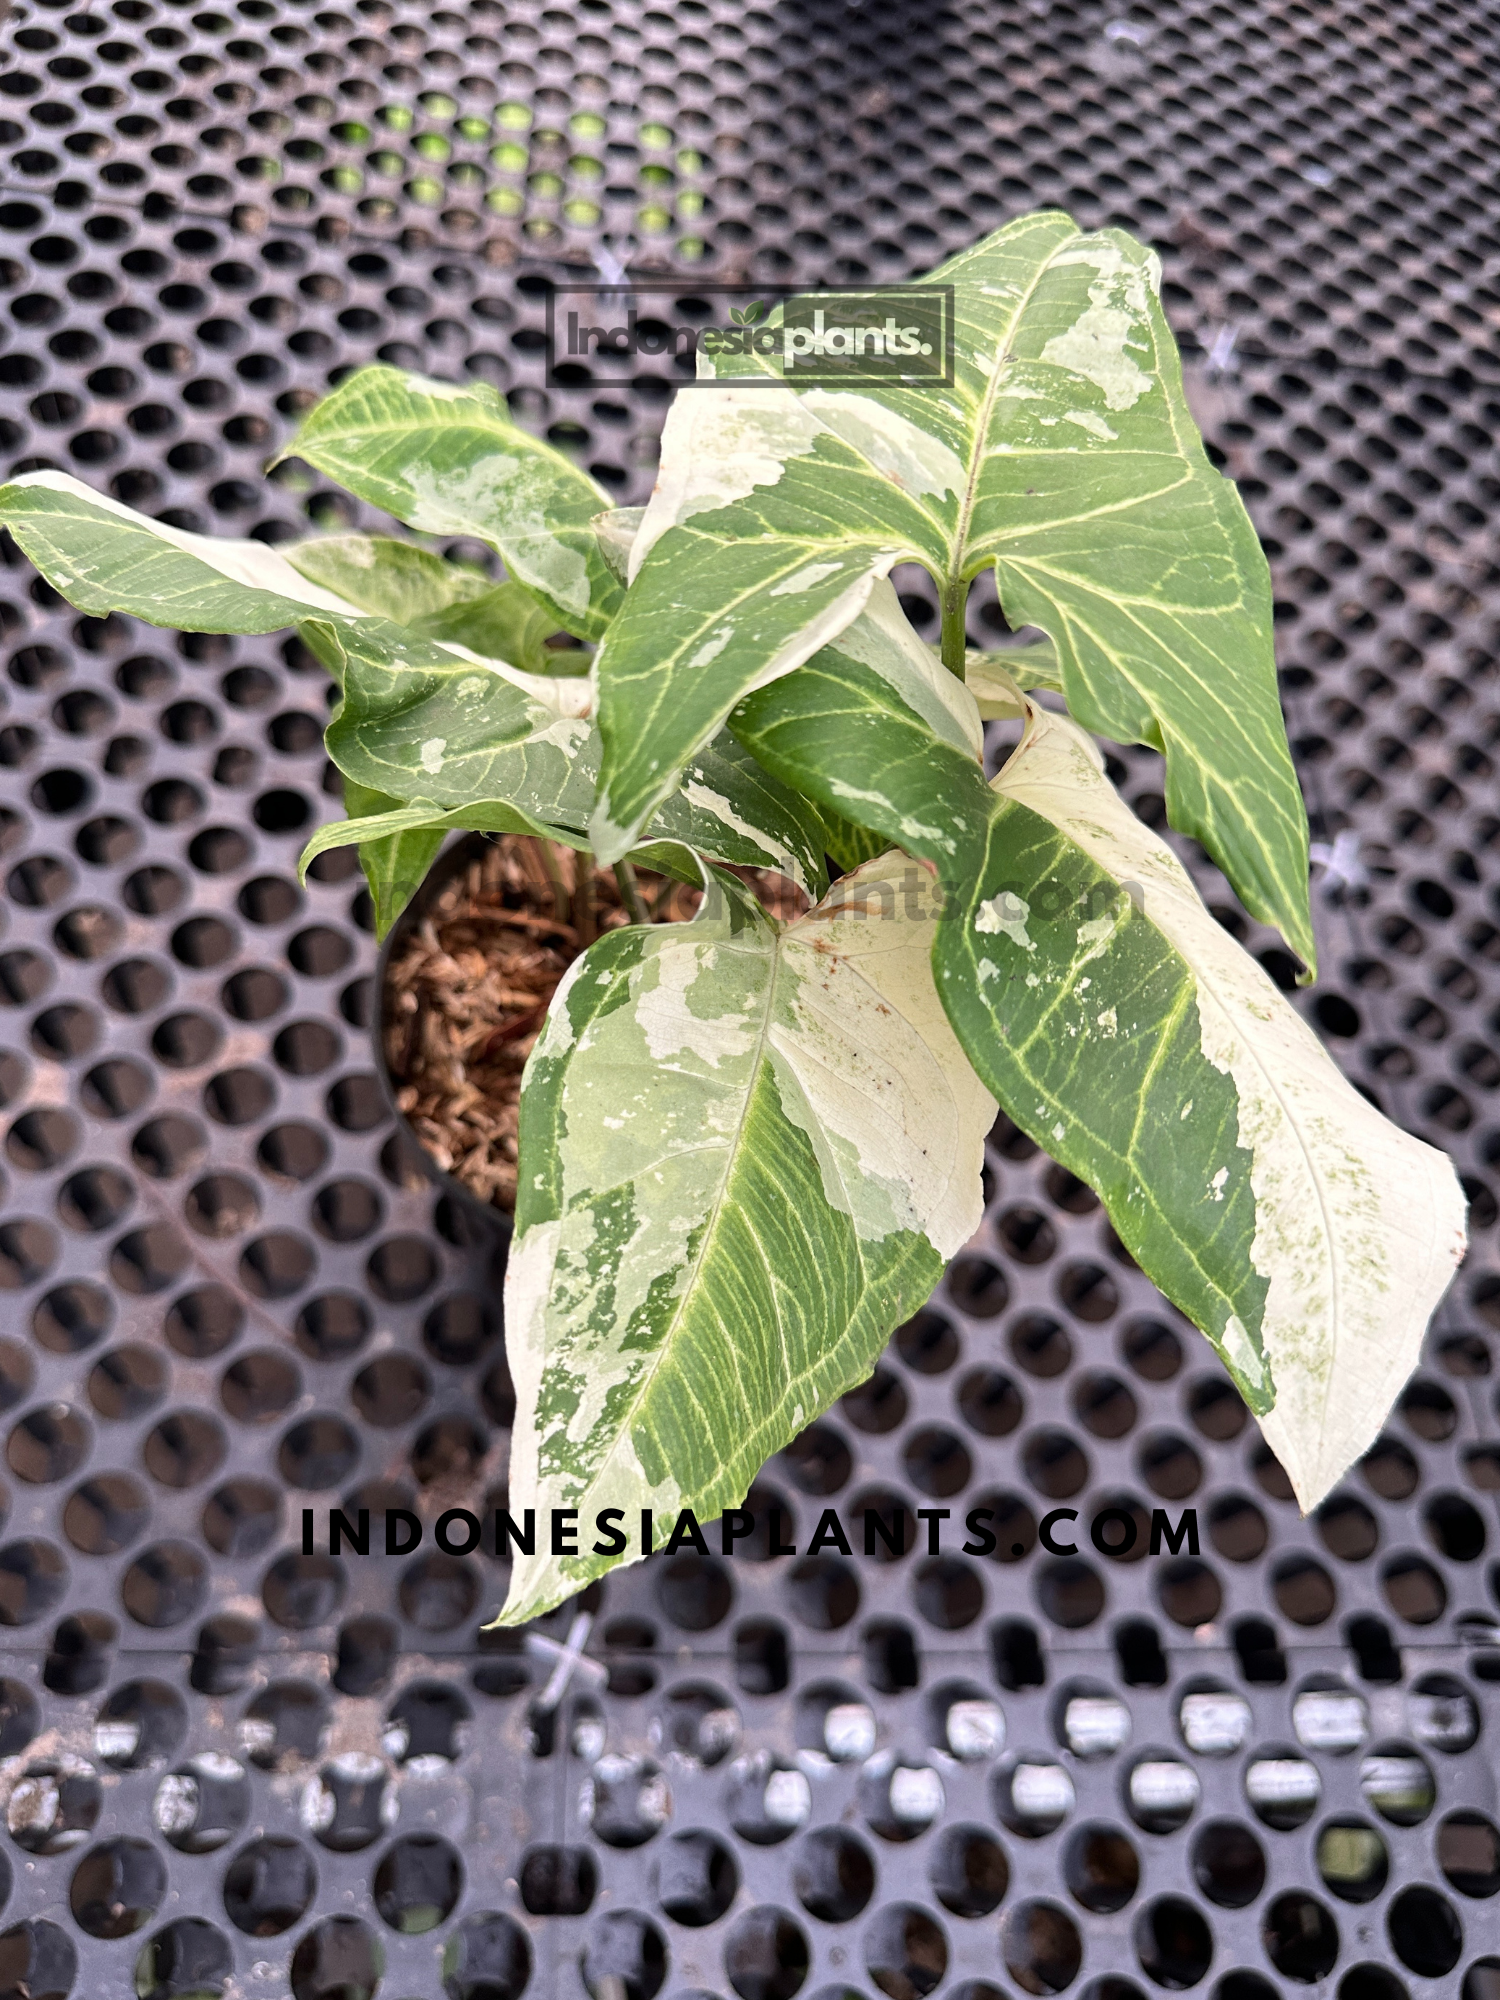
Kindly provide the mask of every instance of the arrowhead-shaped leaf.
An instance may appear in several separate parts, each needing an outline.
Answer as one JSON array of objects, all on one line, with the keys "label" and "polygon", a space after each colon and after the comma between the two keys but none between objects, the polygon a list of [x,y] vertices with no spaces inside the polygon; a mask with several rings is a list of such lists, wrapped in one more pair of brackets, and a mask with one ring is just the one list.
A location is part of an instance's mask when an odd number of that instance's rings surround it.
[{"label": "arrowhead-shaped leaf", "polygon": [[[587,845],[586,827],[597,781],[599,744],[591,718],[594,694],[587,678],[535,676],[369,619],[357,625],[308,620],[301,630],[343,687],[343,699],[325,734],[329,754],[347,780],[423,814],[391,823],[389,831],[473,829],[542,832],[574,846]],[[734,865],[779,869],[815,899],[825,887],[824,832],[819,812],[762,769],[750,754],[727,735],[696,753],[678,790],[667,799],[643,832],[644,847],[677,846]],[[345,844],[353,835],[324,827],[306,851],[303,865],[326,846]],[[678,869],[681,863],[641,853],[644,863]]]},{"label": "arrowhead-shaped leaf", "polygon": [[119,611],[165,628],[207,633],[261,634],[283,629],[316,614],[357,617],[360,608],[300,573],[282,553],[258,541],[208,538],[150,519],[59,472],[34,472],[0,487],[0,520],[49,583],[79,609],[96,615]]},{"label": "arrowhead-shaped leaf", "polygon": [[[742,1499],[763,1460],[869,1371],[890,1330],[919,1305],[980,1219],[982,1145],[995,1108],[961,1052],[932,987],[929,922],[907,914],[914,864],[896,855],[843,879],[820,908],[782,930],[728,886],[716,912],[687,925],[617,929],[593,945],[560,986],[523,1081],[517,1228],[506,1281],[507,1343],[518,1399],[510,1486],[547,1522],[551,1508],[580,1510],[579,1549],[591,1549],[596,1510],[619,1506],[636,1547],[641,1508],[652,1509],[659,1542],[682,1507],[708,1520]],[[520,1623],[576,1592],[613,1559],[549,1556],[541,1543],[534,1558],[518,1557],[503,1620]]]},{"label": "arrowhead-shaped leaf", "polygon": [[343,700],[327,728],[328,753],[348,778],[399,801],[463,807],[487,799],[510,800],[549,823],[559,814],[585,812],[591,773],[576,774],[576,760],[589,735],[594,695],[586,679],[539,676],[373,620],[355,626],[308,620],[302,628],[306,640],[343,686]]},{"label": "arrowhead-shaped leaf", "polygon": [[515,425],[504,398],[482,381],[460,387],[377,365],[358,370],[312,410],[283,455],[300,457],[370,504],[423,533],[477,538],[499,552],[509,575],[543,603],[561,628],[590,640],[600,639],[620,601],[621,591],[599,548],[591,523],[611,503],[603,489],[559,452]]},{"label": "arrowhead-shaped leaf", "polygon": [[1165,748],[1169,817],[1209,849],[1254,915],[1276,924],[1311,965],[1306,823],[1278,707],[1267,564],[1234,489],[1211,468],[1185,404],[1176,349],[1157,300],[1155,256],[1120,232],[1083,236],[1066,216],[1042,214],[1012,224],[931,276],[956,292],[955,382],[950,390],[867,383],[856,390],[761,385],[684,391],[668,416],[658,482],[631,555],[632,588],[598,659],[605,760],[594,841],[605,857],[623,851],[694,745],[713,733],[739,697],[800,665],[855,618],[876,579],[901,560],[924,562],[947,600],[992,564],[1007,618],[1045,630],[1055,646],[1070,712],[1101,735]]},{"label": "arrowhead-shaped leaf", "polygon": [[949,1016],[976,1070],[1017,1124],[1099,1193],[1122,1240],[1148,1275],[1212,1340],[1284,1465],[1305,1510],[1315,1504],[1370,1442],[1418,1355],[1423,1329],[1464,1248],[1464,1201],[1449,1160],[1386,1121],[1344,1078],[1284,996],[1206,911],[1175,855],[1118,799],[1085,732],[1027,701],[1027,735],[991,789],[974,763],[936,736],[879,672],[832,645],[797,674],[748,698],[734,728],[777,774],[846,812],[856,791],[862,818],[936,864],[946,888],[933,948],[936,980]]}]

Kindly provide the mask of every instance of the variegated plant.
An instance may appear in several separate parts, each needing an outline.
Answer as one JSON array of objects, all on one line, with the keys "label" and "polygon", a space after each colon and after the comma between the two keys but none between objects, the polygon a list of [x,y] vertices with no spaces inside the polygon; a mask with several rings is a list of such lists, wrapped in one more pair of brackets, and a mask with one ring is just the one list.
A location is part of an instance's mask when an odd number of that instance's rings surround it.
[{"label": "variegated plant", "polygon": [[[409,540],[342,534],[277,549],[188,535],[43,471],[0,488],[0,521],[73,604],[201,631],[260,633],[295,625],[342,688],[326,737],[350,814],[308,845],[358,844],[383,935],[452,828],[540,833],[616,862],[628,897],[635,862],[703,884],[692,923],[611,930],[573,965],[526,1070],[506,1337],[518,1395],[511,1502],[580,1515],[579,1552],[517,1557],[504,1620],[540,1614],[622,1558],[602,1510],[664,1542],[685,1510],[704,1521],[739,1503],[762,1461],[855,1383],[980,1225],[982,1145],[996,1106],[1099,1193],[1129,1253],[1213,1343],[1309,1508],[1375,1436],[1464,1245],[1463,1200],[1448,1160],[1385,1121],[1342,1077],[1282,994],[1207,912],[1171,847],[1133,818],[1109,784],[1093,734],[1163,749],[1169,819],[1208,848],[1248,907],[1314,968],[1305,819],[1276,698],[1268,572],[1236,493],[1210,466],[1188,413],[1148,251],[1049,214],[1017,221],[934,275],[956,298],[952,385],[805,387],[778,377],[702,383],[673,407],[651,505],[627,514],[560,454],[518,430],[495,393],[366,368],[311,413],[296,454],[422,536],[478,538],[504,561],[501,584]],[[963,641],[968,587],[989,567],[1010,623],[1041,628],[1047,642],[976,656]],[[928,567],[942,603],[942,647],[923,644],[886,579],[904,561]],[[807,894],[806,915],[773,921],[734,870],[778,870]],[[987,782],[981,727],[1001,715],[1020,725],[1019,747]]]}]

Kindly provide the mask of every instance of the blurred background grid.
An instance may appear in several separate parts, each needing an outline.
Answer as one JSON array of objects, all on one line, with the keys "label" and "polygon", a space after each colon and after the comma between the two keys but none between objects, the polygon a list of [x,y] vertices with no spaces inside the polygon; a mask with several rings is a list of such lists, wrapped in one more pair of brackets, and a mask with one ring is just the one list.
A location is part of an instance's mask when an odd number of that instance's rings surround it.
[{"label": "blurred background grid", "polygon": [[[1500,1256],[1500,561],[1500,6],[945,0],[416,5],[17,0],[0,36],[0,472],[57,466],[180,528],[277,540],[382,521],[298,463],[260,470],[326,388],[373,359],[502,390],[518,420],[576,456],[624,504],[648,494],[673,368],[642,359],[630,389],[544,377],[547,286],[622,269],[674,285],[901,281],[1039,205],[1149,239],[1210,453],[1242,490],[1272,564],[1285,709],[1312,819],[1322,978],[1302,994],[1281,941],[1247,921],[1198,849],[1178,843],[1206,896],[1383,1111],[1454,1155],[1472,1203],[1473,1247],[1383,1439],[1307,1522],[1215,1358],[1123,1254],[1094,1197],[1001,1118],[989,1143],[985,1225],[874,1375],[767,1466],[751,1501],[804,1550],[821,1510],[951,1509],[940,1554],[772,1556],[764,1533],[731,1562],[684,1553],[618,1574],[526,1635],[477,1633],[507,1585],[496,1551],[444,1555],[431,1528],[447,1508],[505,1503],[512,1397],[498,1312],[498,1240],[427,1177],[390,1117],[369,1044],[377,947],[352,849],[327,854],[299,889],[295,857],[339,789],[322,751],[326,678],[295,640],[180,636],[72,613],[7,544],[0,552],[0,1381],[6,1492],[0,1547],[0,1999],[251,2000],[919,2000],[1196,1990],[1217,2000],[1500,2000],[1500,1521]],[[418,1554],[360,1560],[302,1553],[300,1509],[392,1507],[428,1524]],[[1110,767],[1140,816],[1164,827],[1159,759],[1121,747]],[[1199,1548],[1144,1555],[1151,1512],[1197,1509]],[[1089,1524],[1114,1507],[1141,1530],[1127,1556],[1099,1552]],[[973,1507],[994,1509],[995,1555],[959,1553]],[[1076,1554],[1048,1553],[1039,1521],[1076,1507]],[[992,590],[972,605],[975,644],[1005,635]],[[902,573],[908,611],[935,636],[931,590]]]}]

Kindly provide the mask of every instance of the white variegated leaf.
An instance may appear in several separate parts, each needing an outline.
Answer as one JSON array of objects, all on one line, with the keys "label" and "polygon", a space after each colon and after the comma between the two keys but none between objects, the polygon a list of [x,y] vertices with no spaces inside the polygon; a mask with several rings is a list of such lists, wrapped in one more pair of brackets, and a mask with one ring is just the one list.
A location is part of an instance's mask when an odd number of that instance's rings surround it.
[{"label": "white variegated leaf", "polygon": [[974,696],[984,719],[1012,718],[1018,714],[1013,690],[1042,689],[1062,693],[1063,683],[1055,649],[1048,640],[992,651],[968,650],[966,657],[965,682]]},{"label": "white variegated leaf", "polygon": [[600,550],[591,522],[610,503],[604,490],[556,449],[525,432],[514,421],[504,398],[483,381],[454,385],[375,364],[356,371],[311,411],[282,457],[299,456],[368,502],[422,533],[478,538],[500,554],[509,576],[545,606],[559,627],[592,641],[601,637],[620,600],[620,589]]},{"label": "white variegated leaf", "polygon": [[419,803],[402,804],[346,778],[344,782],[349,818],[325,823],[308,839],[299,859],[299,878],[305,881],[311,863],[321,854],[338,848],[386,842],[420,834],[434,836],[438,847],[449,832],[463,831],[518,834],[549,838],[561,844],[582,847],[582,838],[564,839],[560,831],[500,800],[446,809]]},{"label": "white variegated leaf", "polygon": [[748,361],[736,380],[678,395],[665,425],[659,478],[629,556],[630,588],[597,658],[605,755],[593,838],[602,857],[622,852],[695,743],[715,733],[740,699],[800,666],[852,622],[896,563],[919,561],[933,574],[944,616],[945,656],[961,671],[963,601],[976,574],[992,567],[1005,616],[1050,635],[1070,711],[1102,735],[1164,749],[1168,816],[1210,850],[1252,913],[1277,925],[1311,966],[1306,824],[1277,698],[1268,566],[1235,490],[1209,464],[1183,395],[1179,359],[1157,296],[1155,255],[1117,230],[1085,235],[1065,214],[1020,217],[922,281],[953,288],[954,331],[952,380],[913,385],[865,376],[845,387],[801,386],[772,359]]},{"label": "white variegated leaf", "polygon": [[286,558],[298,571],[369,614],[405,628],[409,634],[462,646],[473,653],[536,674],[563,675],[587,673],[590,655],[587,649],[555,650],[546,643],[558,630],[556,621],[519,585],[508,581],[496,584],[472,567],[447,561],[397,538],[353,534],[312,539],[285,549]]},{"label": "white variegated leaf", "polygon": [[[537,836],[585,852],[589,846],[581,830],[551,826],[500,800],[445,810],[420,804],[401,805],[345,779],[345,797],[352,817],[326,823],[307,841],[299,860],[299,879],[305,882],[314,859],[332,849],[356,845],[377,907],[377,939],[382,939],[419,884],[447,835],[456,831]],[[691,839],[655,834],[633,851],[630,859],[636,865],[702,887],[705,861],[726,859],[718,850],[739,845],[722,824],[696,818],[686,822]],[[750,867],[767,865],[757,849],[752,858],[735,864]]]},{"label": "white variegated leaf", "polygon": [[357,625],[308,620],[300,628],[309,645],[339,681],[344,695],[327,728],[328,753],[346,777],[400,802],[455,807],[486,800],[510,801],[539,822],[586,812],[593,776],[577,764],[590,735],[593,694],[587,679],[533,675],[500,660],[482,658],[455,644],[422,637],[398,626],[367,619]]},{"label": "white variegated leaf", "polygon": [[[692,924],[612,931],[576,963],[555,996],[523,1081],[517,1226],[506,1282],[507,1343],[518,1401],[510,1484],[547,1521],[549,1508],[578,1508],[587,1531],[598,1508],[620,1506],[635,1534],[641,1508],[652,1509],[659,1543],[683,1507],[708,1520],[740,1501],[763,1461],[868,1372],[892,1328],[912,1312],[980,1221],[982,1147],[995,1107],[962,1054],[933,989],[927,899],[911,895],[917,865],[896,854],[847,876],[809,916],[781,929],[730,885]],[[595,1554],[556,1558],[540,1549],[517,1559],[503,1620],[521,1623],[571,1595],[612,1562]]]},{"label": "white variegated leaf", "polygon": [[1144,1271],[1209,1335],[1284,1464],[1305,1509],[1313,1506],[1371,1441],[1417,1356],[1423,1329],[1464,1247],[1463,1197],[1449,1160],[1389,1123],[1345,1080],[1285,997],[1207,912],[1169,846],[1136,819],[1110,786],[1089,736],[1011,689],[1027,734],[991,788],[973,759],[936,734],[886,677],[839,639],[798,672],[751,696],[734,715],[734,730],[784,780],[925,857],[939,870],[945,892],[932,947],[937,988],[976,1073],[1028,1135],[1099,1193],[1123,1242]]},{"label": "white variegated leaf", "polygon": [[299,572],[284,554],[259,541],[210,538],[179,529],[140,514],[61,472],[26,473],[0,488],[0,520],[52,587],[79,609],[97,615],[118,611],[170,629],[212,633],[262,634],[282,629],[314,614],[359,617],[359,607]]},{"label": "white variegated leaf", "polygon": [[[404,816],[385,820],[382,836],[459,829],[541,833],[572,846],[583,846],[597,778],[600,745],[592,719],[593,691],[587,678],[534,675],[392,625],[367,620],[357,625],[308,620],[303,635],[342,685],[343,698],[325,733],[329,755],[347,780],[383,797]],[[640,850],[687,849],[721,863],[782,871],[814,900],[826,885],[823,826],[818,812],[782,785],[728,734],[700,751],[643,832]],[[304,866],[322,849],[371,836],[323,828],[304,853]],[[697,879],[697,872],[670,854],[641,852],[641,860]]]},{"label": "white variegated leaf", "polygon": [[606,510],[595,517],[592,523],[603,559],[617,581],[624,586],[628,577],[630,550],[639,531],[645,510],[642,506]]},{"label": "white variegated leaf", "polygon": [[865,612],[842,632],[835,643],[844,656],[877,672],[904,706],[922,719],[936,738],[978,761],[984,748],[980,714],[972,691],[943,666],[936,652],[920,640],[900,607],[896,591],[886,579],[874,581]]},{"label": "white variegated leaf", "polygon": [[[1465,1249],[1465,1200],[1450,1160],[1387,1120],[1351,1085],[1265,972],[1210,915],[1171,848],[1131,812],[1110,785],[1094,743],[1076,724],[1032,706],[1026,738],[995,783],[996,791],[1047,820],[1130,892],[1118,920],[1129,923],[1138,909],[1190,968],[1199,1045],[1208,1065],[1231,1082],[1237,1103],[1237,1133],[1200,1194],[1206,1205],[1220,1200],[1229,1175],[1247,1164],[1255,1214],[1247,1261],[1266,1287],[1255,1340],[1236,1318],[1218,1329],[1218,1343],[1235,1372],[1253,1377],[1260,1362],[1273,1399],[1259,1419],[1305,1510],[1315,1505],[1374,1440],[1401,1386],[1418,1362],[1425,1327]],[[1031,955],[998,927],[975,946],[979,964],[997,966],[1002,981],[1024,978]],[[1135,1032],[1129,1002],[1121,995],[1103,1049]],[[1053,991],[1054,1003],[1084,978],[1085,949]],[[1197,1108],[1185,1099],[1178,1126],[1191,1125]],[[1096,1033],[1103,1008],[1083,1001]]]}]

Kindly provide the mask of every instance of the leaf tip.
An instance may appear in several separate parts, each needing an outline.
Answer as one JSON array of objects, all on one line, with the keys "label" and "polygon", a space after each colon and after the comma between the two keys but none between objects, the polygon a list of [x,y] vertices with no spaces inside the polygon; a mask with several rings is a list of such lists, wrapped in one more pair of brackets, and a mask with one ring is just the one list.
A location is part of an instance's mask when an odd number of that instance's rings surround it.
[{"label": "leaf tip", "polygon": [[[535,1560],[519,1561],[506,1599],[483,1630],[513,1629],[545,1616],[578,1595],[587,1585],[587,1581],[563,1575],[559,1563],[540,1555]],[[632,1559],[627,1557],[620,1563],[606,1567],[623,1567]]]}]

